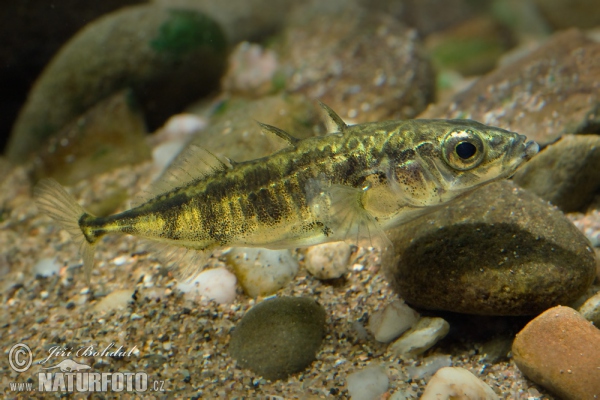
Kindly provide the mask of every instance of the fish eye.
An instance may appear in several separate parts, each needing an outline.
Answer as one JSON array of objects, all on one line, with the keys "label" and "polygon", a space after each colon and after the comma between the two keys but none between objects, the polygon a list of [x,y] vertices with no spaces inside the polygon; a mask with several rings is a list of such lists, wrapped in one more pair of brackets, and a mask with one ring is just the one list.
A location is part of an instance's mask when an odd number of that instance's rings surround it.
[{"label": "fish eye", "polygon": [[456,153],[461,159],[466,160],[472,157],[476,154],[477,150],[477,149],[472,143],[466,142],[461,142],[457,144],[455,149]]},{"label": "fish eye", "polygon": [[446,162],[453,168],[460,170],[468,170],[473,168],[481,163],[485,155],[485,147],[482,139],[477,133],[471,130],[456,130],[451,132],[444,138],[443,145],[443,155]]}]

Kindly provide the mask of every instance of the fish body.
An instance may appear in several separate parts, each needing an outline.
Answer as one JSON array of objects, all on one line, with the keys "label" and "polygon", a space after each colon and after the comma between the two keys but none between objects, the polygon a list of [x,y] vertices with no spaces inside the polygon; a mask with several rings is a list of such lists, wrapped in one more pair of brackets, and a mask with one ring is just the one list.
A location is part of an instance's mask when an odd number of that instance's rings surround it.
[{"label": "fish body", "polygon": [[[525,136],[469,120],[414,120],[377,122],[348,126],[330,108],[323,106],[337,127],[336,133],[299,140],[273,126],[262,125],[264,129],[285,139],[289,146],[267,157],[240,163],[223,160],[200,148],[189,148],[184,165],[176,166],[181,172],[163,191],[137,207],[108,217],[96,217],[87,213],[53,180],[40,181],[34,192],[38,206],[65,227],[80,243],[87,271],[93,265],[93,247],[100,237],[112,233],[129,234],[176,246],[203,252],[226,246],[262,247],[274,249],[303,247],[328,242],[345,240],[357,244],[389,245],[383,231],[436,208],[486,183],[512,175],[517,167],[537,153],[537,144],[526,141]],[[208,165],[210,173],[190,173],[199,162]]]}]

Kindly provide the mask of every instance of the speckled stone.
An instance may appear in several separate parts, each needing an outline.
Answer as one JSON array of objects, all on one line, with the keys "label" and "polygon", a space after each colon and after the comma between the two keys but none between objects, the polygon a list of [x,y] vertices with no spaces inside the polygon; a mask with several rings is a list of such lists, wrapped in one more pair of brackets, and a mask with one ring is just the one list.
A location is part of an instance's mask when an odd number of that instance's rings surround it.
[{"label": "speckled stone", "polygon": [[565,135],[557,142],[547,147],[529,162],[516,172],[513,180],[520,186],[531,191],[539,196],[555,205],[565,212],[584,211],[594,198],[600,188],[600,135]]},{"label": "speckled stone", "polygon": [[400,119],[413,118],[433,100],[435,80],[433,69],[416,31],[386,13],[374,11],[370,5],[363,7],[352,1],[307,2],[290,16],[282,40],[277,47],[280,51],[280,71],[281,79],[286,90],[305,94],[310,98],[317,98],[331,107],[343,118],[349,118],[356,122],[366,122],[387,119]]},{"label": "speckled stone", "polygon": [[565,400],[593,399],[600,398],[600,330],[596,328],[576,311],[568,307],[556,307],[548,310],[530,322],[516,337],[512,348],[514,361],[525,376],[542,386],[552,391]]},{"label": "speckled stone", "polygon": [[232,335],[229,350],[231,355],[241,367],[247,368],[267,379],[273,380],[282,379],[293,373],[303,370],[314,361],[317,352],[321,345],[325,330],[325,309],[312,299],[303,297],[279,297],[261,302],[248,311],[236,327]]},{"label": "speckled stone", "polygon": [[557,304],[570,304],[585,292],[595,278],[595,256],[585,236],[560,212],[535,196],[507,181],[500,181],[486,186],[444,208],[388,232],[399,261],[387,265],[387,272],[400,296],[411,306],[480,315],[533,315]]},{"label": "speckled stone", "polygon": [[512,63],[496,69],[479,79],[465,91],[459,93],[448,101],[430,108],[418,118],[465,118],[477,120],[488,125],[497,126],[524,134],[541,145],[551,143],[562,135],[569,133],[594,132],[600,121],[600,92],[597,87],[600,80],[600,44],[585,37],[583,33],[577,30],[568,30],[554,35],[538,49]]}]

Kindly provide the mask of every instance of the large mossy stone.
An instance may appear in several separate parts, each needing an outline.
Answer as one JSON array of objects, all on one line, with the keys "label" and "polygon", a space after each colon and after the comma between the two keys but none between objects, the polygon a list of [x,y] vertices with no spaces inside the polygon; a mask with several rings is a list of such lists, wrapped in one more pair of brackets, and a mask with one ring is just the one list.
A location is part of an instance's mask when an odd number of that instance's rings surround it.
[{"label": "large mossy stone", "polygon": [[226,37],[218,24],[206,15],[198,11],[146,5],[122,8],[90,23],[63,46],[44,70],[32,88],[11,133],[7,153],[8,158],[18,162],[35,150],[50,137],[102,100],[123,89],[131,89],[140,103],[150,128],[155,128],[171,115],[216,88],[224,68],[228,45]]}]

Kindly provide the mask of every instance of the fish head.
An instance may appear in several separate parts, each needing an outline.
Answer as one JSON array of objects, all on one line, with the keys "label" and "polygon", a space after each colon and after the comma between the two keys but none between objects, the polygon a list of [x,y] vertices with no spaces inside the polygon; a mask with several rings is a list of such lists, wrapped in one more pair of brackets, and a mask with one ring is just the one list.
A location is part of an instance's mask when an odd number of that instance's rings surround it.
[{"label": "fish head", "polygon": [[411,206],[422,207],[446,203],[483,185],[494,181],[512,176],[518,167],[536,155],[539,148],[536,142],[528,141],[525,136],[502,129],[489,126],[470,120],[418,120],[426,128],[415,134],[415,139],[412,147],[414,151],[413,156],[401,163],[393,166],[391,181],[393,187],[401,192],[403,201]]}]

